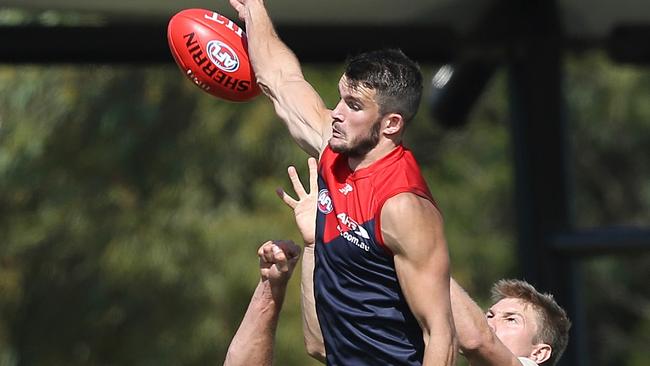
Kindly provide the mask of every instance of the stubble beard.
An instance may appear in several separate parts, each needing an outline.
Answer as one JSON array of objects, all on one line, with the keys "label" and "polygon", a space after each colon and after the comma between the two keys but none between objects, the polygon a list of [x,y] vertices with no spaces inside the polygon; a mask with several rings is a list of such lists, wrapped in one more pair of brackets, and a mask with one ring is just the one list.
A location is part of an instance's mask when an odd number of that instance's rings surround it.
[{"label": "stubble beard", "polygon": [[381,118],[379,118],[372,126],[367,135],[357,139],[346,145],[333,146],[330,144],[332,150],[337,153],[344,154],[352,158],[359,158],[364,156],[374,148],[376,147],[379,142],[380,134]]}]

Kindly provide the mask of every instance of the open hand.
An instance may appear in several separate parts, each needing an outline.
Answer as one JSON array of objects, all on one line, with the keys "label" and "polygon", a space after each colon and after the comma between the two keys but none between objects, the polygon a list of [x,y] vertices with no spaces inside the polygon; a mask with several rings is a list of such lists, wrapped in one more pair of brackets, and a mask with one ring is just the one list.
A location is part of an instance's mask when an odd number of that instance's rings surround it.
[{"label": "open hand", "polygon": [[306,191],[297,173],[296,169],[292,166],[288,167],[288,174],[293,186],[294,190],[298,196],[297,200],[288,195],[281,187],[276,192],[281,199],[290,207],[293,209],[296,223],[306,245],[313,245],[315,241],[316,210],[317,204],[318,187],[317,176],[317,163],[315,158],[311,157],[308,159],[309,173],[309,192]]}]

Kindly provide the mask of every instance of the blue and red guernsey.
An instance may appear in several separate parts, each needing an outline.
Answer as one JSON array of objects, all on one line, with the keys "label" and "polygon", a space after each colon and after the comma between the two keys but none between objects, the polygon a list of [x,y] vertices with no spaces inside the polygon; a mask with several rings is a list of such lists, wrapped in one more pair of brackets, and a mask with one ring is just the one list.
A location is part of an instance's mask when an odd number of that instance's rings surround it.
[{"label": "blue and red guernsey", "polygon": [[388,199],[400,193],[410,192],[428,199],[434,202],[413,155],[409,150],[400,145],[386,156],[368,167],[353,171],[349,168],[347,156],[333,152],[328,146],[322,154],[319,164],[319,190],[316,226],[316,257],[314,273],[314,287],[317,313],[325,344],[328,365],[383,365],[421,365],[424,352],[422,331],[410,310],[402,292],[396,274],[392,252],[384,245],[380,225],[381,208]]}]

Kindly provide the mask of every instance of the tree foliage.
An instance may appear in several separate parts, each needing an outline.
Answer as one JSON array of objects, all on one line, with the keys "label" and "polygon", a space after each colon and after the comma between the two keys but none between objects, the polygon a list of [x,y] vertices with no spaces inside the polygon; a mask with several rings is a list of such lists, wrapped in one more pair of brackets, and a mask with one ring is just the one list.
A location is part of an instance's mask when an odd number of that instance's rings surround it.
[{"label": "tree foliage", "polygon": [[[638,227],[647,229],[650,225],[650,74],[647,69],[622,65],[613,67],[602,54],[589,54],[570,59],[567,65],[567,80],[568,118],[571,126],[572,162],[574,168],[575,212],[576,225],[581,228],[600,227]],[[592,361],[598,365],[619,365],[636,366],[645,365],[650,358],[650,352],[645,345],[650,344],[650,290],[648,283],[650,264],[650,255],[647,251],[643,253],[588,259],[583,264],[585,318],[588,348],[594,351]]]},{"label": "tree foliage", "polygon": [[[0,215],[0,365],[220,365],[258,279],[256,248],[267,239],[299,239],[290,211],[274,194],[279,185],[290,191],[285,167],[295,165],[306,178],[306,155],[293,144],[264,96],[247,103],[227,103],[208,96],[186,80],[175,66],[58,66],[0,66]],[[445,131],[431,120],[424,106],[407,132],[407,146],[411,147],[443,212],[452,261],[452,273],[483,304],[493,280],[516,274],[514,231],[513,185],[505,83],[499,74],[472,113],[470,125],[462,130]],[[593,225],[619,218],[628,223],[648,223],[650,208],[648,73],[611,70],[602,58],[572,60],[574,83],[569,89],[570,121],[575,124],[575,160],[581,223]],[[297,278],[293,280],[286,300],[278,334],[276,360],[278,365],[317,365],[303,351]],[[336,82],[342,69],[337,65],[306,68],[306,75],[331,107],[338,101]],[[633,273],[623,271],[619,262],[595,265],[588,281],[617,288],[615,281],[628,281],[630,290],[645,286]],[[610,345],[620,364],[641,365],[642,351],[622,362],[622,353],[631,351],[620,343]],[[646,308],[629,316],[638,321],[637,339],[642,339],[649,326]],[[649,301],[646,289],[641,303]],[[625,305],[614,301],[613,309]]]}]

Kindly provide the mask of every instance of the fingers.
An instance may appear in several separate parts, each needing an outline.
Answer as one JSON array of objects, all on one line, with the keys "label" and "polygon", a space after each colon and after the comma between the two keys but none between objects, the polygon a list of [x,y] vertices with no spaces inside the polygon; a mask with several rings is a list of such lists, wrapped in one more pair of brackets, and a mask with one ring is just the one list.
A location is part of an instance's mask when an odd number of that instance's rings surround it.
[{"label": "fingers", "polygon": [[241,4],[238,0],[229,0],[230,5],[237,11],[239,12],[240,9],[242,5]]},{"label": "fingers", "polygon": [[284,253],[273,241],[268,241],[260,247],[258,251],[258,255],[263,263],[274,264],[279,261],[286,260]]},{"label": "fingers", "polygon": [[241,20],[245,20],[246,16],[246,12],[244,3],[240,0],[229,0],[230,5],[237,11],[238,15]]},{"label": "fingers", "polygon": [[310,189],[310,193],[316,192],[318,189],[318,181],[317,162],[315,158],[311,157],[308,160],[309,173]]},{"label": "fingers", "polygon": [[282,240],[280,241],[276,241],[274,242],[284,253],[288,260],[298,259],[299,255],[300,257],[301,248],[292,241],[290,240]]},{"label": "fingers", "polygon": [[276,188],[276,193],[280,199],[282,199],[284,203],[290,207],[290,208],[295,209],[298,203],[298,201],[294,199],[290,196],[281,188]]},{"label": "fingers", "polygon": [[[294,166],[289,166],[287,170],[290,180],[299,200],[294,199],[290,196],[281,188],[276,188],[276,193],[287,205],[294,210],[299,203],[299,201],[309,195],[305,189]],[[317,163],[315,158],[311,157],[308,159],[309,173],[310,193],[317,191],[318,187],[317,174]]]},{"label": "fingers", "polygon": [[[301,199],[308,195],[307,191],[306,191],[294,166],[289,166],[287,169],[289,177],[295,192],[297,193],[299,199]],[[316,191],[318,188],[317,160],[311,156],[308,160],[309,172],[309,183],[310,193]],[[282,188],[276,189],[276,194],[291,207],[294,208],[298,201],[289,196]]]},{"label": "fingers", "polygon": [[288,169],[288,174],[292,184],[295,192],[297,193],[299,198],[301,198],[307,195],[307,194],[294,166],[289,166]]},{"label": "fingers", "polygon": [[260,263],[260,267],[263,268],[268,268],[272,262],[269,261],[269,258],[267,254],[269,246],[273,243],[269,241],[265,243],[258,249],[258,255]]},{"label": "fingers", "polygon": [[269,267],[274,264],[280,272],[287,272],[291,270],[289,261],[293,265],[298,260],[300,252],[300,248],[291,241],[283,241],[268,241],[261,246],[258,251],[258,255],[260,258],[260,263],[265,267]]},{"label": "fingers", "polygon": [[230,5],[236,10],[239,11],[244,5],[242,1],[240,0],[229,0]]}]

